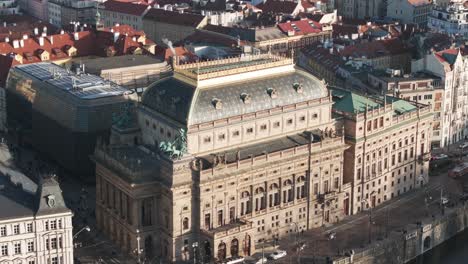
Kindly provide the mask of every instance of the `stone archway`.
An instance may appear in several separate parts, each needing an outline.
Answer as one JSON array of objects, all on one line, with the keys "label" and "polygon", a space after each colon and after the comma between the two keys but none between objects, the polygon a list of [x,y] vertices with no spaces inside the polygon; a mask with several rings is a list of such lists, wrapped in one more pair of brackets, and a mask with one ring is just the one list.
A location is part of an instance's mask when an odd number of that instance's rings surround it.
[{"label": "stone archway", "polygon": [[431,248],[431,238],[432,237],[429,236],[425,237],[423,244],[424,250],[427,250]]},{"label": "stone archway", "polygon": [[231,242],[230,251],[230,253],[232,257],[237,256],[238,256],[239,250],[239,243],[238,239],[234,238]]},{"label": "stone archway", "polygon": [[224,260],[226,257],[226,244],[223,242],[221,242],[218,246],[218,255],[217,253],[218,260]]}]

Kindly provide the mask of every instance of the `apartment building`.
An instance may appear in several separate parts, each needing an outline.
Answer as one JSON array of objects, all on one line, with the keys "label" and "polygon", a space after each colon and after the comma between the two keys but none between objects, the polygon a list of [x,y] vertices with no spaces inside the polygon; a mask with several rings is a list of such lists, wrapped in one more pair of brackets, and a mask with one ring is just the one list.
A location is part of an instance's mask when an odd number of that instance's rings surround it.
[{"label": "apartment building", "polygon": [[432,129],[433,115],[429,106],[413,103],[390,96],[370,97],[343,90],[335,89],[332,92],[334,102],[333,109],[335,114],[341,116],[347,143],[350,147],[345,152],[343,182],[352,184],[352,202],[350,210],[353,214],[376,206],[413,189],[421,187],[428,182],[428,175]]},{"label": "apartment building", "polygon": [[54,179],[48,178],[43,180],[38,186],[24,175],[15,172],[8,176],[0,175],[0,181],[2,188],[0,192],[0,199],[2,206],[2,210],[0,214],[0,262],[9,263],[48,264],[54,263],[59,264],[73,264],[72,212],[66,206],[59,185]]},{"label": "apartment building", "polygon": [[450,124],[443,121],[445,101],[444,88],[439,77],[424,72],[420,72],[409,74],[401,74],[401,71],[389,69],[386,71],[373,71],[368,74],[368,82],[375,92],[381,95],[387,95],[392,96],[406,100],[428,105],[431,109],[434,115],[432,140],[432,147],[440,147],[440,143],[442,138],[442,131]]}]

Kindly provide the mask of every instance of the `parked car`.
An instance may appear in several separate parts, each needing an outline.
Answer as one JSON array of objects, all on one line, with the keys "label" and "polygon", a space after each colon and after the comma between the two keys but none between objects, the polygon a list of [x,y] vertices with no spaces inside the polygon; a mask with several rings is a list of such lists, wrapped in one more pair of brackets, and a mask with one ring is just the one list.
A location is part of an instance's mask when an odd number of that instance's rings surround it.
[{"label": "parked car", "polygon": [[269,257],[271,259],[275,260],[285,257],[287,254],[287,252],[283,250],[276,250],[276,251],[270,254]]},{"label": "parked car", "polygon": [[444,154],[440,154],[432,156],[432,160],[438,160],[447,159],[448,157],[448,155]]},{"label": "parked car", "polygon": [[441,201],[442,205],[444,205],[448,204],[449,200],[447,197],[441,197]]},{"label": "parked car", "polygon": [[267,258],[266,257],[262,257],[256,261],[255,264],[266,264],[267,262]]},{"label": "parked car", "polygon": [[460,145],[459,146],[460,149],[463,149],[468,148],[468,142],[465,142]]},{"label": "parked car", "polygon": [[244,257],[238,256],[237,257],[233,257],[226,259],[226,262],[224,263],[229,264],[243,263],[244,261]]}]

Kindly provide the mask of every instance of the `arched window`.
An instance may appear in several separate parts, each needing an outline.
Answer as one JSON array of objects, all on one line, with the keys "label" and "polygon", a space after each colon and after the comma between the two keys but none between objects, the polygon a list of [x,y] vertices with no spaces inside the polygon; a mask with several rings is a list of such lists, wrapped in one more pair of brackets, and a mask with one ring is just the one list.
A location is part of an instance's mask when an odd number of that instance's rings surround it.
[{"label": "arched window", "polygon": [[239,243],[237,239],[235,238],[231,241],[231,245],[230,252],[232,257],[238,256],[239,248]]},{"label": "arched window", "polygon": [[278,206],[280,203],[280,195],[279,188],[278,184],[274,183],[270,185],[269,190],[269,207]]},{"label": "arched window", "polygon": [[183,220],[183,230],[185,230],[189,229],[189,220],[186,216]]},{"label": "arched window", "polygon": [[285,203],[293,201],[294,198],[292,186],[292,181],[288,179],[289,180],[285,180],[283,184],[283,203]]},{"label": "arched window", "polygon": [[262,187],[258,187],[255,191],[255,211],[257,211],[265,209],[266,205],[265,200],[264,190]]},{"label": "arched window", "polygon": [[226,257],[226,244],[223,242],[221,242],[218,246],[218,252],[217,257],[218,255],[218,260],[224,260]]},{"label": "arched window", "polygon": [[240,214],[243,215],[251,213],[251,208],[250,197],[250,193],[247,191],[245,191],[241,193],[241,199],[243,199],[241,202],[241,210]]},{"label": "arched window", "polygon": [[145,248],[144,253],[146,257],[151,259],[153,256],[153,247],[152,243],[153,241],[152,236],[147,236],[145,240]]}]

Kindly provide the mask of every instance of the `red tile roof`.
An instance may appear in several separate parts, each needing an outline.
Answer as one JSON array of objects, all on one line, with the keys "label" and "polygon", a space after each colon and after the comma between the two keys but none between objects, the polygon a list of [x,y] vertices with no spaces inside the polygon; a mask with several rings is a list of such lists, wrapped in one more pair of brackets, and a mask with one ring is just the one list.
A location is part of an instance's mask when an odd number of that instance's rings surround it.
[{"label": "red tile roof", "polygon": [[261,9],[264,13],[285,14],[292,14],[296,9],[296,8],[299,4],[299,2],[290,1],[274,0],[268,0],[265,2],[263,2],[257,5],[257,8]]},{"label": "red tile roof", "polygon": [[283,23],[278,24],[278,26],[284,33],[288,34],[288,32],[292,31],[296,35],[305,35],[309,34],[318,33],[322,31],[322,27],[319,23],[314,21],[310,19],[301,19],[303,20],[294,21]]},{"label": "red tile roof", "polygon": [[[4,71],[8,71],[11,66],[16,63],[22,63],[11,58],[16,54],[23,56],[23,63],[27,64],[41,61],[40,54],[46,51],[49,53],[49,61],[60,60],[58,59],[68,58],[68,50],[73,46],[77,51],[76,57],[87,56],[91,55],[102,56],[107,56],[106,49],[111,49],[115,51],[115,55],[133,54],[136,49],[145,47],[143,46],[155,43],[153,41],[146,39],[145,33],[141,31],[135,31],[130,26],[122,25],[100,31],[84,31],[50,35],[45,37],[37,37],[19,40],[12,40],[8,43],[4,42],[0,43],[0,85],[6,80],[6,75],[2,74]],[[144,40],[144,42],[137,42],[140,40]],[[14,42],[18,45],[16,48]]]},{"label": "red tile roof", "polygon": [[112,0],[109,0],[104,3],[104,8],[105,10],[114,12],[127,14],[137,16],[142,16],[148,8],[152,8],[151,7],[147,2],[124,2]]}]

